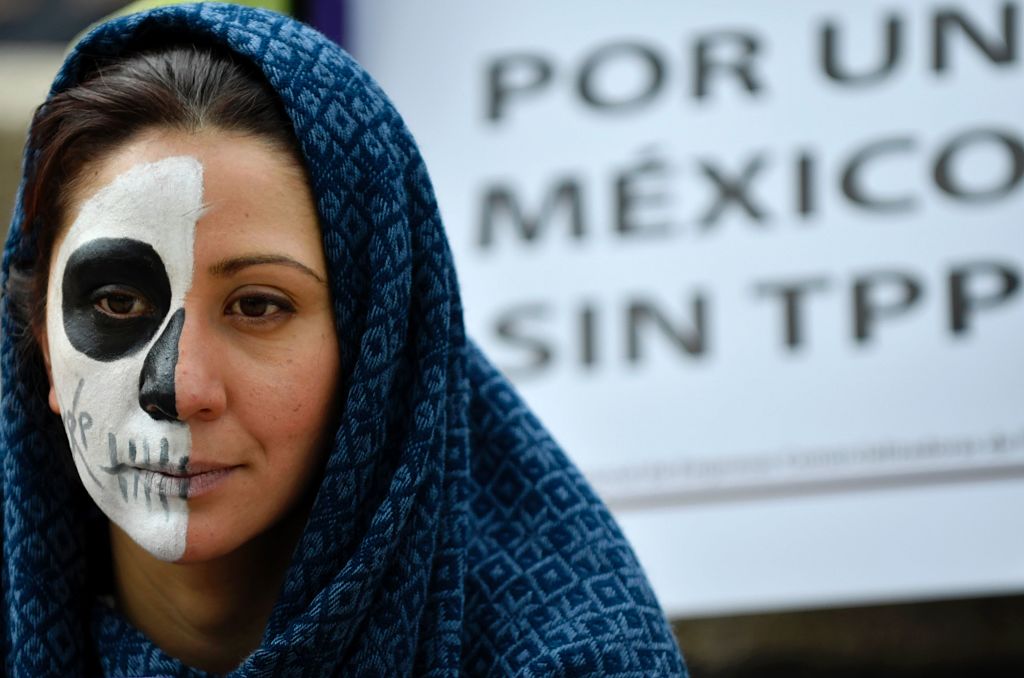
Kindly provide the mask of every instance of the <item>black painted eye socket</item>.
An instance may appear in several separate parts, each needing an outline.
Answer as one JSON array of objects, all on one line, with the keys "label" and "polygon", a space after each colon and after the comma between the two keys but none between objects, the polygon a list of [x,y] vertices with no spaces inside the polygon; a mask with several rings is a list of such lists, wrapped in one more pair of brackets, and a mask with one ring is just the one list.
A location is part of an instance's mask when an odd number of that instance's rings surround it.
[{"label": "black painted eye socket", "polygon": [[164,264],[154,249],[146,242],[125,238],[100,238],[84,244],[70,256],[63,277],[63,320],[66,333],[73,347],[93,359],[108,362],[130,355],[141,349],[153,338],[170,309],[171,288]]}]

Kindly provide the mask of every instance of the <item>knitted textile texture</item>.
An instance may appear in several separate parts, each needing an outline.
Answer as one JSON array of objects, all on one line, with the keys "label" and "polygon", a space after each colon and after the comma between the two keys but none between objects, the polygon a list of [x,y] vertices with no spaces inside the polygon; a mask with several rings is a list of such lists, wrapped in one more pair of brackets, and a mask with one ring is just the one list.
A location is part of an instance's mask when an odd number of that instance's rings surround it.
[{"label": "knitted textile texture", "polygon": [[[511,387],[465,336],[454,267],[426,169],[405,124],[378,86],[351,57],[312,28],[272,12],[222,4],[170,6],[115,19],[92,30],[69,54],[50,95],[78,83],[95,59],[127,54],[158,42],[219,44],[257,65],[282,101],[301,147],[318,209],[342,356],[344,408],[307,526],[300,539],[260,645],[231,676],[655,676],[686,676],[684,664],[649,584],[609,512]],[[88,538],[102,521],[94,507],[69,499],[82,495],[44,424],[51,415],[36,388],[41,366],[16,349],[24,328],[5,302],[2,314],[2,438],[0,442],[2,522],[2,662],[8,676],[206,676],[164,653],[116,611],[96,601],[89,584],[97,569]],[[35,242],[24,234],[20,194],[3,257],[3,277],[34,260]],[[24,161],[31,170],[34,155],[30,138]]]}]

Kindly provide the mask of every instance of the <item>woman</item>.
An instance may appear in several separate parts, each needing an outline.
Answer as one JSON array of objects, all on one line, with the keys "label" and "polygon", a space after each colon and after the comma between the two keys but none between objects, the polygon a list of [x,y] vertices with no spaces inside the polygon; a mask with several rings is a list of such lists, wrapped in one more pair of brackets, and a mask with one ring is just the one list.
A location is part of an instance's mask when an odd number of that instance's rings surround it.
[{"label": "woman", "polygon": [[24,179],[4,256],[2,481],[5,668],[9,675],[518,675],[686,675],[681,658],[635,558],[604,507],[506,383],[464,337],[457,284],[426,170],[402,121],[378,88],[346,54],[308,27],[270,12],[213,4],[165,8],[118,19],[96,28],[71,52],[29,134]]}]

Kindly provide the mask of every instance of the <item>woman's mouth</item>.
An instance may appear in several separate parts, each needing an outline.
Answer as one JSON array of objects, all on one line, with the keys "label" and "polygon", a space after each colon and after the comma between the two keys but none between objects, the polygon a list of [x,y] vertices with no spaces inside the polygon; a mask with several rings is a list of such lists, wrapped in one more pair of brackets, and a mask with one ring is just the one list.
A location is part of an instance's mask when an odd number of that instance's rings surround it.
[{"label": "woman's mouth", "polygon": [[137,466],[133,469],[141,476],[143,484],[162,496],[175,496],[185,499],[192,499],[210,493],[223,483],[238,466],[189,465],[186,469],[164,467],[158,468]]},{"label": "woman's mouth", "polygon": [[189,474],[188,479],[187,497],[190,499],[199,497],[212,491],[222,484],[237,467],[223,467]]}]

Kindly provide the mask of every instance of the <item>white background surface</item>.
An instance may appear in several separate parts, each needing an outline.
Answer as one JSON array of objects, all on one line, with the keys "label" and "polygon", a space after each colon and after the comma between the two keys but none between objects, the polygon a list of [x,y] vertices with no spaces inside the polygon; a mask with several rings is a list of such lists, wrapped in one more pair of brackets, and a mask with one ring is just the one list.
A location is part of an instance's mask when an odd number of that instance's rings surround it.
[{"label": "white background surface", "polygon": [[[996,261],[1024,276],[1024,189],[1019,183],[1002,199],[957,202],[937,187],[932,175],[936,158],[954,137],[983,128],[1024,139],[1024,16],[1015,2],[755,2],[690,3],[593,1],[582,3],[350,0],[347,44],[396,102],[421,145],[438,194],[460,274],[469,332],[505,371],[614,509],[670,615],[695,615],[1024,590],[1024,392],[1024,290],[973,317],[970,331],[956,335],[949,329],[949,275],[955,265]],[[651,49],[663,67],[663,85],[647,104],[613,114],[585,106],[576,93],[580,66],[597,49],[623,41]],[[554,184],[567,176],[578,181],[587,233],[576,240],[558,211],[533,242],[523,242],[508,221],[497,226],[492,247],[479,246],[484,193],[506,186],[527,213],[536,213]],[[904,315],[880,319],[869,342],[852,337],[852,288],[858,277],[893,270],[917,280],[921,297]],[[761,90],[753,97],[728,73],[709,80],[709,96],[693,96],[696,44],[724,30],[753,35],[760,46],[751,71]],[[679,329],[691,326],[691,294],[704,294],[707,316],[704,353],[683,354],[655,327],[641,327],[645,359],[628,360],[626,307],[638,299],[650,300]],[[539,54],[553,66],[548,86],[512,100],[499,122],[487,119],[487,69],[497,59],[520,53]],[[934,19],[940,9],[957,10],[998,47],[1004,6],[1016,9],[1017,53],[1011,63],[996,66],[960,30],[949,31],[948,70],[937,74],[932,64]],[[884,55],[883,23],[890,14],[900,18],[902,47],[890,77],[862,86],[842,86],[824,76],[820,55],[823,26],[837,26],[841,62],[851,70],[869,69]],[[889,213],[866,212],[842,195],[841,175],[853,154],[891,137],[908,139],[909,147],[864,166],[864,191],[914,199],[911,209]],[[640,182],[640,193],[663,195],[636,212],[640,222],[669,224],[658,233],[625,237],[614,231],[615,181],[623,171],[653,157],[666,165]],[[798,351],[785,348],[780,302],[755,295],[757,284],[820,277],[828,287],[804,302],[804,342]],[[736,176],[755,155],[764,163],[750,183],[749,197],[768,217],[757,223],[733,202],[710,228],[697,223],[717,196],[700,163]],[[1012,158],[998,143],[976,143],[956,155],[952,175],[964,186],[980,190],[1008,176]],[[513,308],[538,304],[544,316],[520,319],[518,332],[546,343],[553,357],[543,370],[523,370],[531,353],[499,336],[495,327]],[[608,59],[596,72],[594,85],[612,97],[640,90],[651,72],[630,56]],[[796,161],[801,152],[814,156],[815,211],[805,216],[796,212]],[[579,311],[585,305],[596,312],[594,364],[580,362]],[[995,279],[980,279],[969,289],[980,296],[994,291]],[[878,289],[877,303],[893,301],[892,290]],[[729,44],[713,54],[730,60]]]}]

